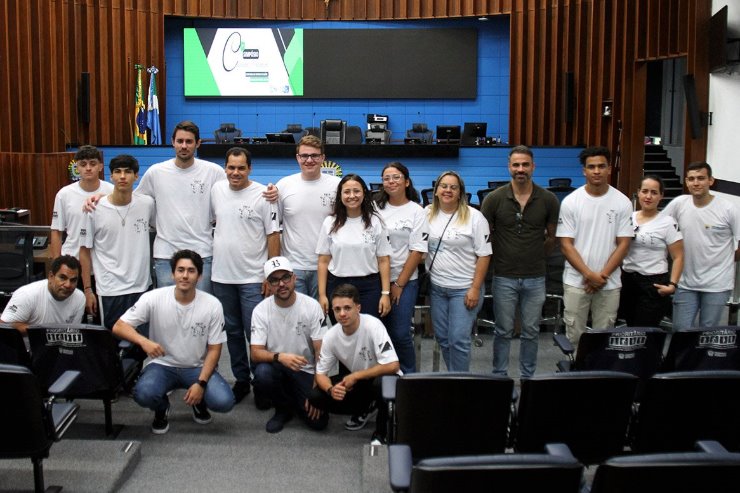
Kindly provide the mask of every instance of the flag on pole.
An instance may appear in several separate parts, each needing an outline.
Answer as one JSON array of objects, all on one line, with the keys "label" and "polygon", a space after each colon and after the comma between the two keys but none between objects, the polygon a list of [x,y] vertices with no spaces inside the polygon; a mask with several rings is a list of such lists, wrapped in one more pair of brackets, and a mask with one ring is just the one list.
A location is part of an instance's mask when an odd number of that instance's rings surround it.
[{"label": "flag on pole", "polygon": [[155,74],[159,72],[155,66],[151,66],[146,70],[150,73],[150,78],[148,100],[147,125],[150,131],[149,145],[161,145],[162,143],[161,137],[158,98],[155,78]]},{"label": "flag on pole", "polygon": [[134,67],[137,72],[137,78],[135,98],[134,124],[133,139],[133,145],[147,145],[146,126],[147,122],[146,109],[143,99],[142,82],[142,72],[143,66],[139,64],[135,64]]}]

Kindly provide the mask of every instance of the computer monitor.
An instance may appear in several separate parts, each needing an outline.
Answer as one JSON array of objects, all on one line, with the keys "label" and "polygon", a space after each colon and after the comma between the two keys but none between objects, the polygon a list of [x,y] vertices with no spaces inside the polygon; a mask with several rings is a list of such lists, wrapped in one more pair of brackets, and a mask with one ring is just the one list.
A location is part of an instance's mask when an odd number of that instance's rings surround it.
[{"label": "computer monitor", "polygon": [[463,130],[461,144],[464,145],[480,145],[485,143],[485,140],[487,128],[487,122],[465,122]]},{"label": "computer monitor", "polygon": [[279,133],[265,133],[268,143],[278,143],[295,144],[295,139],[293,133],[286,133],[283,132]]},{"label": "computer monitor", "polygon": [[460,125],[439,125],[436,127],[437,139],[437,143],[452,144],[459,144],[461,136],[461,129]]}]

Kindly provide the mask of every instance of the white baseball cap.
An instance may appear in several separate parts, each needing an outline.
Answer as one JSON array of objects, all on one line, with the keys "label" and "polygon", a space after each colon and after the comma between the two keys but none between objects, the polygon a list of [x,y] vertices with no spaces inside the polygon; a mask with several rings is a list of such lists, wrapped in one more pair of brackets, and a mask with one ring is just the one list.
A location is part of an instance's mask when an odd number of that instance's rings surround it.
[{"label": "white baseball cap", "polygon": [[276,256],[266,261],[264,265],[264,272],[265,278],[268,278],[272,273],[276,271],[281,270],[287,271],[292,273],[293,269],[291,264],[289,260],[285,257],[281,256]]}]

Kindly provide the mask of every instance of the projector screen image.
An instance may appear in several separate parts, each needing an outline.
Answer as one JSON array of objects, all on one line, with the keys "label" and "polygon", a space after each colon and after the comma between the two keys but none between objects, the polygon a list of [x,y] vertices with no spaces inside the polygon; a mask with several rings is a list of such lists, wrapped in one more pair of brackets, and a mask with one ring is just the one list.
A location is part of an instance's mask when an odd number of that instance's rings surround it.
[{"label": "projector screen image", "polygon": [[191,96],[303,96],[303,29],[251,28],[184,28],[184,96]]}]

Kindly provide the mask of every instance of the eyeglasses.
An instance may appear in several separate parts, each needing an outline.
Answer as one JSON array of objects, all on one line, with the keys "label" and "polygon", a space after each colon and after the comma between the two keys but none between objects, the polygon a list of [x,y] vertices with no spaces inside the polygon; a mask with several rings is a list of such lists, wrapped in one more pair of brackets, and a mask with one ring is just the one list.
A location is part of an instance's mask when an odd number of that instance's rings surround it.
[{"label": "eyeglasses", "polygon": [[282,276],[278,278],[272,277],[268,277],[267,280],[270,285],[274,287],[279,285],[282,281],[283,284],[287,284],[292,278],[293,274],[291,273],[287,273]]},{"label": "eyeglasses", "polygon": [[447,190],[448,189],[452,191],[456,191],[460,189],[460,185],[442,183],[440,185],[439,183],[439,188],[443,190]]},{"label": "eyeglasses", "polygon": [[387,175],[382,178],[383,182],[398,182],[402,180],[403,176],[402,174],[396,174],[392,175]]},{"label": "eyeglasses", "polygon": [[308,159],[315,161],[320,159],[323,155],[323,154],[314,153],[312,154],[299,154],[297,155],[300,160],[305,161],[310,160]]}]

